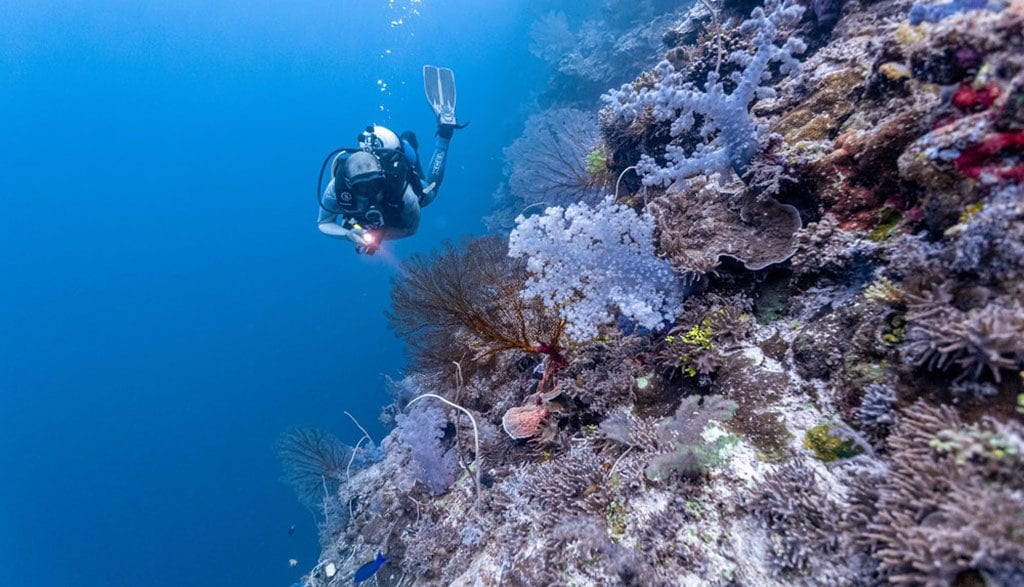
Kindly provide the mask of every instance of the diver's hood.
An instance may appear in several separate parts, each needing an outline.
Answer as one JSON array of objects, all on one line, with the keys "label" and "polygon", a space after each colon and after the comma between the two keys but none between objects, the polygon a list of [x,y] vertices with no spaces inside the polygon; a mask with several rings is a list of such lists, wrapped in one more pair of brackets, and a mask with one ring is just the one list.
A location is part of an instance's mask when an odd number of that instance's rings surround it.
[{"label": "diver's hood", "polygon": [[[336,177],[335,189],[338,207],[346,215],[368,224],[382,224],[382,216],[378,209],[380,205],[386,185],[386,177],[379,161],[373,154],[363,151],[359,151],[349,154],[339,166],[340,177]],[[371,214],[376,219],[370,219]]]},{"label": "diver's hood", "polygon": [[343,163],[341,171],[351,185],[383,178],[384,173],[379,161],[373,154],[363,151],[359,151],[353,153],[347,157]]}]

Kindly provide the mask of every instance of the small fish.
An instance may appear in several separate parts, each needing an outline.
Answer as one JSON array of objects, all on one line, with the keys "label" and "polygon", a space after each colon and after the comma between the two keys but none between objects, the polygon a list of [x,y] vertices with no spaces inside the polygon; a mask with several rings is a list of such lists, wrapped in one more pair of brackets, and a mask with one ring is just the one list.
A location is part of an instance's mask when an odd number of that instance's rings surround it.
[{"label": "small fish", "polygon": [[383,555],[379,550],[375,559],[363,565],[355,572],[354,579],[354,583],[358,584],[367,580],[374,576],[385,562],[387,562],[390,558]]},{"label": "small fish", "polygon": [[289,536],[293,536],[295,532],[296,528],[296,526],[295,525],[291,525],[288,530],[288,534]]}]

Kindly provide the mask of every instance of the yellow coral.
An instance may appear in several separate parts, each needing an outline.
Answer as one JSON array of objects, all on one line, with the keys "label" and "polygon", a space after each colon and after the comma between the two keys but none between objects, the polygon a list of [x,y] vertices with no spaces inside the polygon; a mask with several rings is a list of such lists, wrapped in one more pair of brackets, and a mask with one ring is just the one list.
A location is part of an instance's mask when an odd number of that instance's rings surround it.
[{"label": "yellow coral", "polygon": [[894,36],[897,42],[903,45],[911,45],[925,38],[925,33],[922,25],[913,26],[906,22],[899,25],[895,31]]},{"label": "yellow coral", "polygon": [[683,343],[702,349],[707,350],[711,348],[713,344],[712,333],[712,328],[709,320],[705,319],[698,325],[696,325],[684,334],[682,335],[681,339]]},{"label": "yellow coral", "polygon": [[982,210],[984,204],[982,200],[973,204],[968,205],[961,214],[960,219],[959,218],[960,223],[966,223],[975,215]]},{"label": "yellow coral", "polygon": [[911,72],[909,68],[902,64],[894,62],[889,62],[879,66],[879,72],[894,81],[904,79],[909,79],[911,76]]}]

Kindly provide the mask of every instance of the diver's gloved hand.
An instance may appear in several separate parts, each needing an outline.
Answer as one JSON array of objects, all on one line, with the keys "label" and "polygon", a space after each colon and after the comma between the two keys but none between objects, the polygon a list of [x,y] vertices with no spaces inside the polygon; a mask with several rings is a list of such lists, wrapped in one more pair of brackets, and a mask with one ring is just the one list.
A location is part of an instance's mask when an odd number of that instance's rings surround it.
[{"label": "diver's gloved hand", "polygon": [[459,130],[468,127],[470,123],[462,124],[456,123],[455,114],[453,111],[452,113],[442,113],[437,116],[437,136],[451,139],[456,130]]},{"label": "diver's gloved hand", "polygon": [[468,126],[468,122],[461,125],[453,123],[455,122],[449,123],[443,122],[439,118],[438,124],[438,128],[436,133],[439,137],[450,140],[453,135],[455,130],[459,130]]},{"label": "diver's gloved hand", "polygon": [[368,256],[372,256],[380,249],[379,244],[366,244],[364,245],[357,245],[356,250],[357,254],[365,254]]}]

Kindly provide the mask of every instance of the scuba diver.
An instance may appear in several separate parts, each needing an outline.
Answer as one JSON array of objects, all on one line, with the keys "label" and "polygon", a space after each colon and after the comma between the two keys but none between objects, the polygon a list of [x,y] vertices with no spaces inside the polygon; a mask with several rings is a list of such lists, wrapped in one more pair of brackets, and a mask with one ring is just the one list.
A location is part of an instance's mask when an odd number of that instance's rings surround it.
[{"label": "scuba diver", "polygon": [[[319,210],[318,227],[326,236],[354,241],[358,253],[372,255],[378,250],[382,241],[403,238],[416,234],[420,221],[420,210],[435,199],[444,175],[449,143],[455,130],[466,126],[457,124],[455,113],[456,91],[453,72],[449,69],[425,65],[423,71],[425,93],[437,119],[436,146],[425,175],[418,156],[418,143],[414,133],[407,131],[398,136],[384,126],[370,125],[357,137],[358,147],[337,149],[327,156],[322,166],[317,188]],[[332,156],[331,179],[325,191],[321,191],[323,174]]]}]

